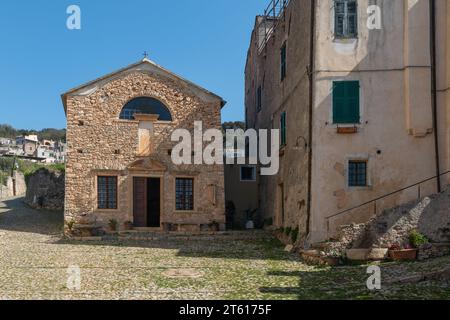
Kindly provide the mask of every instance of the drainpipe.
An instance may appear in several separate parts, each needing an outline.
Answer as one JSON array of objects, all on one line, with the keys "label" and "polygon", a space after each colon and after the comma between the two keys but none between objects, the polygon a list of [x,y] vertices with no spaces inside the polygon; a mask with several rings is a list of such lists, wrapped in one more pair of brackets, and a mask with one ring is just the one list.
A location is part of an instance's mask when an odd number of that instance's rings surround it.
[{"label": "drainpipe", "polygon": [[441,186],[440,167],[440,161],[439,138],[437,114],[437,63],[436,30],[436,4],[435,0],[429,0],[430,10],[430,38],[431,60],[431,76],[432,98],[432,110],[433,120],[434,136],[436,159],[436,166],[437,188],[439,194],[442,190]]},{"label": "drainpipe", "polygon": [[309,89],[309,131],[308,142],[309,146],[308,153],[308,189],[307,212],[307,218],[306,231],[307,239],[309,239],[311,230],[311,211],[312,189],[311,191],[312,183],[312,144],[313,124],[314,94],[314,86],[315,48],[315,24],[316,2],[315,0],[311,0],[311,14],[310,37],[310,51],[309,74],[309,82],[310,80]]}]

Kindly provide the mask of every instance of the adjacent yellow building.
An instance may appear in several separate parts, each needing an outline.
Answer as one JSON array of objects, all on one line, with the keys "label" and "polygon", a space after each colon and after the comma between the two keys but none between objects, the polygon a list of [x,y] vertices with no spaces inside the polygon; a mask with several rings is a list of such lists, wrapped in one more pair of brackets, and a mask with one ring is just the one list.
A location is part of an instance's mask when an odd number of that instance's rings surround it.
[{"label": "adjacent yellow building", "polygon": [[449,154],[447,102],[448,78],[448,4],[446,0],[376,0],[302,0],[280,1],[274,0],[263,16],[257,17],[246,68],[246,104],[247,126],[255,128],[280,128],[282,137],[281,170],[276,177],[261,178],[260,197],[270,199],[261,203],[261,211],[265,218],[273,216],[276,226],[298,229],[302,239],[310,243],[319,242],[336,236],[340,226],[352,223],[363,223],[384,210],[436,192],[448,184]]}]

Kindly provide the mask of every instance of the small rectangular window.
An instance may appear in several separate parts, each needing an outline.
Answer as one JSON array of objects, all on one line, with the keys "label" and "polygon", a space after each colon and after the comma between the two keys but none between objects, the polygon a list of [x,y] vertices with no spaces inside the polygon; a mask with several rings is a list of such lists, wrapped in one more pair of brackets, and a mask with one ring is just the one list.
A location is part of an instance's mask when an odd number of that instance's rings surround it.
[{"label": "small rectangular window", "polygon": [[256,167],[252,166],[248,166],[244,167],[241,167],[240,174],[240,180],[243,181],[256,181]]},{"label": "small rectangular window", "polygon": [[338,38],[357,38],[358,30],[357,26],[358,22],[357,15],[357,4],[356,0],[335,0],[335,36]]},{"label": "small rectangular window", "polygon": [[360,86],[359,81],[334,81],[333,84],[333,124],[356,124],[360,123]]},{"label": "small rectangular window", "polygon": [[281,146],[286,146],[287,142],[286,124],[286,112],[283,112],[281,115],[280,126],[280,130]]},{"label": "small rectangular window", "polygon": [[97,187],[98,191],[98,209],[117,209],[117,177],[113,176],[98,176],[98,183]]},{"label": "small rectangular window", "polygon": [[257,110],[258,112],[262,110],[262,86],[259,86],[257,90]]},{"label": "small rectangular window", "polygon": [[368,185],[367,172],[367,161],[349,161],[348,175],[349,183],[349,187],[365,187]]},{"label": "small rectangular window", "polygon": [[176,178],[176,211],[194,211],[194,179],[190,178]]},{"label": "small rectangular window", "polygon": [[286,78],[287,70],[287,63],[286,58],[287,60],[287,55],[286,44],[284,44],[281,49],[281,81],[282,81]]}]

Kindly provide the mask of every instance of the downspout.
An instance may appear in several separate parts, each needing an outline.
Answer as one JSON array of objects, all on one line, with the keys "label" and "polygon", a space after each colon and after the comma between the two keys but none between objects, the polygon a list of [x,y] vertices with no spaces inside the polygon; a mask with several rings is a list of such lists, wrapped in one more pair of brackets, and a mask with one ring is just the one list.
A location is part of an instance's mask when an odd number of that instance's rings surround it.
[{"label": "downspout", "polygon": [[437,108],[437,59],[436,36],[436,4],[435,0],[429,0],[430,8],[430,38],[431,60],[431,77],[432,99],[432,111],[433,121],[434,135],[435,151],[436,155],[435,159],[436,163],[437,188],[439,194],[442,190],[441,186],[440,167],[439,133],[438,131]]},{"label": "downspout", "polygon": [[308,181],[307,218],[306,231],[307,241],[309,242],[310,235],[311,229],[311,213],[312,188],[312,147],[313,121],[314,99],[314,86],[315,52],[315,33],[316,11],[316,0],[311,0],[311,14],[310,37],[310,54],[309,71],[308,69],[310,85],[309,86],[309,124],[308,147]]}]

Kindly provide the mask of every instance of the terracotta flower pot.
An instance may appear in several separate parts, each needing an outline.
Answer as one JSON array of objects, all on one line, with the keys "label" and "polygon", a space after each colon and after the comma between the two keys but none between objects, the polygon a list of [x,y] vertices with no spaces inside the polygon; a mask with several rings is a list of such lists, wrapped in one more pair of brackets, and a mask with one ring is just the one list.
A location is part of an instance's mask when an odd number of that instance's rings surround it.
[{"label": "terracotta flower pot", "polygon": [[405,249],[403,250],[390,250],[389,253],[390,258],[395,261],[412,261],[417,260],[418,250],[416,249]]}]

